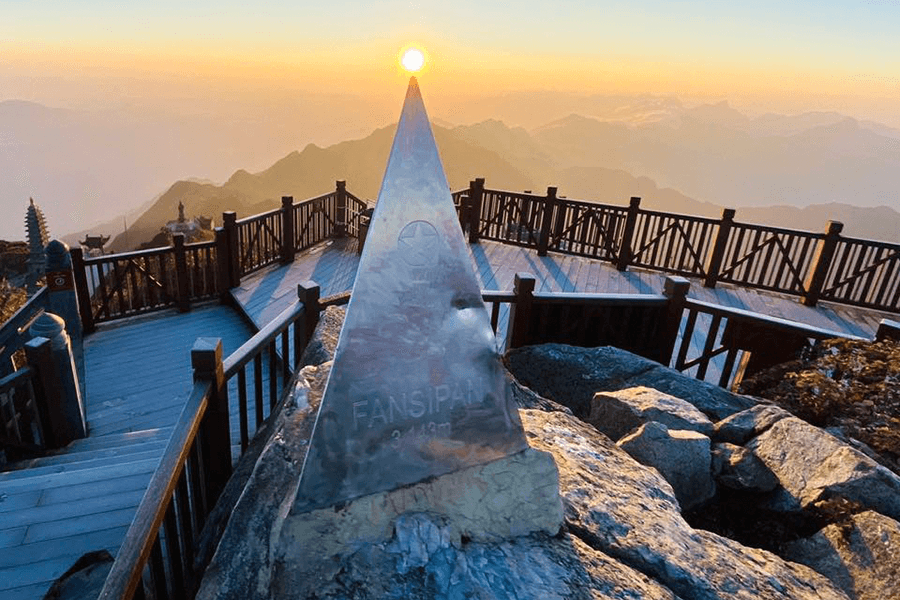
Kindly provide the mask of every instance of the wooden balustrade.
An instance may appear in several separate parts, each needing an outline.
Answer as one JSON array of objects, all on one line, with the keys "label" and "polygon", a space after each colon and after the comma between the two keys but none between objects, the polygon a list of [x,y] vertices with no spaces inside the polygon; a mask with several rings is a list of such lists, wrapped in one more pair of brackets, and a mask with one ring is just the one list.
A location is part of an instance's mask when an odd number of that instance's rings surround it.
[{"label": "wooden balustrade", "polygon": [[[157,598],[193,598],[209,556],[199,557],[197,543],[203,534],[203,529],[231,474],[233,463],[246,448],[252,435],[271,413],[287,386],[316,324],[320,309],[319,288],[313,281],[298,287],[298,300],[223,361],[221,339],[199,337],[190,355],[195,376],[193,389],[119,551],[99,597],[103,600],[126,600],[149,596]],[[249,388],[245,370],[252,363],[254,372],[253,386]],[[236,378],[237,402],[229,402],[229,391]],[[231,423],[236,417],[239,422],[238,438],[233,440]],[[251,430],[248,416],[251,400],[255,421]],[[346,298],[336,298],[333,303],[346,302]],[[254,394],[248,402],[248,389]],[[218,533],[207,533],[217,539]],[[240,450],[232,455],[235,446]]]},{"label": "wooden balustrade", "polygon": [[5,454],[5,459],[9,461],[39,455],[44,451],[46,446],[41,412],[39,408],[39,402],[33,383],[35,372],[32,368],[26,366],[0,379],[0,448]]},{"label": "wooden balustrade", "polygon": [[[701,278],[708,288],[722,282],[796,295],[811,306],[821,299],[900,313],[900,245],[840,237],[841,225],[834,222],[824,234],[734,222],[735,210],[726,208],[720,220],[641,209],[640,198],[632,198],[627,207],[559,198],[555,187],[548,188],[546,195],[486,189],[482,178],[473,180],[468,188],[451,194],[470,242],[486,239],[538,249],[539,256],[554,251],[608,261],[621,270],[634,266]],[[348,192],[343,182],[337,182],[335,191],[297,203],[285,196],[280,209],[239,220],[233,212],[223,213],[223,226],[215,231],[215,241],[198,244],[176,244],[171,247],[85,259],[79,248],[72,251],[76,285],[84,330],[91,331],[95,323],[175,306],[184,310],[196,301],[215,297],[240,284],[241,278],[274,263],[290,261],[295,254],[336,235],[360,236],[360,218],[368,205]]]},{"label": "wooden balustrade", "polygon": [[767,368],[795,358],[803,348],[825,339],[834,338],[862,339],[851,335],[735,308],[722,306],[687,298],[684,307],[687,312],[679,346],[673,368],[691,374],[698,379],[705,380],[715,358],[724,354],[724,362],[716,369],[718,373],[717,382],[722,387],[729,388],[739,383],[741,379]]},{"label": "wooden balustrade", "polygon": [[463,224],[467,224],[469,241],[476,244],[480,238],[538,249],[539,256],[551,251],[609,261],[622,271],[634,266],[702,279],[705,286],[714,287],[718,281],[798,296],[807,305],[814,306],[820,299],[900,313],[900,244],[840,237],[842,225],[832,221],[824,234],[735,222],[735,210],[725,209],[720,220],[641,209],[640,198],[632,198],[627,207],[559,198],[556,188],[549,188],[546,196],[484,188],[484,179],[475,179],[468,188],[451,193]]},{"label": "wooden balustrade", "polygon": [[5,322],[0,329],[0,378],[14,372],[13,356],[22,349],[27,337],[23,335],[33,321],[47,309],[48,303],[48,289],[44,286],[36,293]]}]

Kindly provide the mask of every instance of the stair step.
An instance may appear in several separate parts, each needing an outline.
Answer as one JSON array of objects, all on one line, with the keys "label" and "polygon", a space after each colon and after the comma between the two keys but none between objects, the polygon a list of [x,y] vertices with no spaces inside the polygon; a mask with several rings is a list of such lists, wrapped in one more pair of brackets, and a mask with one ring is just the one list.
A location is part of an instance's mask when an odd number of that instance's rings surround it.
[{"label": "stair step", "polygon": [[106,448],[111,448],[131,445],[135,443],[147,441],[168,440],[174,428],[170,427],[159,428],[113,434],[89,436],[72,442],[65,448],[54,453],[54,455]]},{"label": "stair step", "polygon": [[56,475],[83,470],[88,470],[134,462],[138,462],[147,459],[154,459],[158,462],[162,455],[162,448],[155,448],[151,450],[131,453],[124,456],[120,455],[110,456],[88,460],[23,469],[0,473],[0,491],[4,491],[4,483],[46,475]]},{"label": "stair step", "polygon": [[10,470],[29,470],[51,466],[86,462],[96,459],[118,457],[127,457],[128,455],[151,451],[161,453],[166,446],[167,440],[158,440],[144,441],[125,446],[117,446],[109,448],[85,449],[68,453],[41,457],[13,463]]},{"label": "stair step", "polygon": [[117,477],[126,477],[142,473],[152,473],[159,464],[160,456],[153,456],[140,459],[136,459],[132,462],[109,465],[102,465],[74,470],[62,471],[46,470],[42,473],[37,473],[26,471],[16,471],[5,473],[0,473],[0,494],[12,494],[34,489],[54,489],[69,486],[98,482]]}]

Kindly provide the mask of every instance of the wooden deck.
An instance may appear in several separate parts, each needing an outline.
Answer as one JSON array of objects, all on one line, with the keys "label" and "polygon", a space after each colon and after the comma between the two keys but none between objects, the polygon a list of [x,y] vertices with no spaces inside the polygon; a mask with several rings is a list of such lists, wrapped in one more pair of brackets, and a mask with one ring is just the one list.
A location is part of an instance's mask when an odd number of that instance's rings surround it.
[{"label": "wooden deck", "polygon": [[[620,273],[611,264],[591,259],[554,253],[539,258],[535,250],[488,241],[470,245],[473,264],[482,288],[493,290],[511,290],[516,272],[529,272],[538,279],[536,291],[561,292],[634,293],[661,293],[666,275],[634,268]],[[267,323],[295,299],[297,283],[312,279],[321,286],[323,296],[350,290],[359,261],[355,238],[342,240],[330,240],[295,258],[292,264],[280,266],[271,266],[246,278],[233,292],[234,297],[258,327]],[[702,281],[693,279],[689,297],[726,306],[739,308],[862,337],[873,337],[880,320],[891,315],[870,310],[821,302],[817,307],[806,307],[795,297],[721,284],[712,289],[703,287]]]},{"label": "wooden deck", "polygon": [[[209,305],[184,313],[167,311],[105,325],[85,340],[84,353],[86,404],[91,436],[72,445],[62,453],[33,461],[23,470],[0,473],[0,596],[5,600],[40,598],[51,582],[85,552],[105,548],[115,555],[191,386],[190,349],[197,336],[222,337],[226,356],[252,335],[252,329],[239,314],[227,306]],[[561,254],[538,257],[536,251],[484,240],[469,247],[479,282],[484,289],[511,290],[516,272],[529,272],[538,279],[538,291],[633,293],[658,293],[663,289],[664,274],[635,269],[622,273],[607,263]],[[259,329],[295,301],[297,284],[312,278],[320,285],[323,296],[350,290],[359,264],[355,238],[325,241],[300,255],[289,265],[267,267],[248,277],[232,293],[239,306]],[[872,337],[880,319],[887,315],[868,310],[823,304],[815,308],[804,307],[797,298],[723,285],[711,290],[694,280],[689,295],[694,298],[797,321],[858,336]],[[232,419],[232,441],[237,440],[237,419]],[[508,310],[501,312],[501,338]],[[263,378],[268,379],[268,365],[264,366]],[[235,393],[229,394],[234,406]]]},{"label": "wooden deck", "polygon": [[42,597],[52,581],[68,569],[85,552],[105,548],[115,556],[192,385],[190,350],[197,336],[221,337],[226,356],[252,335],[252,330],[236,312],[227,306],[213,305],[196,308],[189,313],[165,312],[106,325],[84,340],[86,407],[90,437],[75,442],[59,454],[34,460],[23,469],[0,474],[0,596],[5,600],[32,600]]}]

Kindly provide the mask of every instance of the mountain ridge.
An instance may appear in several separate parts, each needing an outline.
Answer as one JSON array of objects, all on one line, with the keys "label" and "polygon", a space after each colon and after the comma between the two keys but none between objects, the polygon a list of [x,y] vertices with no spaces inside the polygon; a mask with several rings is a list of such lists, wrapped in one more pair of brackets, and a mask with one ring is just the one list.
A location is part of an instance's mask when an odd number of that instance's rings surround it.
[{"label": "mountain ridge", "polygon": [[[541,192],[547,184],[557,186],[561,196],[625,205],[631,196],[642,196],[644,208],[718,218],[726,205],[738,209],[736,220],[810,231],[824,230],[828,219],[843,219],[846,235],[891,241],[900,227],[900,213],[889,207],[861,207],[839,202],[826,202],[797,207],[781,203],[763,207],[742,206],[738,203],[704,201],[659,182],[651,176],[635,176],[629,169],[603,166],[599,163],[623,161],[623,157],[614,155],[633,144],[641,146],[649,143],[643,133],[634,134],[624,125],[606,123],[574,114],[559,120],[564,127],[577,126],[582,135],[568,138],[571,148],[561,150],[561,143],[546,140],[555,127],[552,122],[535,133],[493,119],[449,129],[435,125],[434,131],[452,189],[463,188],[472,177],[485,176],[489,188]],[[136,239],[149,239],[163,223],[175,217],[178,202],[184,202],[188,215],[203,214],[219,221],[222,210],[234,210],[242,217],[278,207],[282,195],[293,195],[296,201],[327,192],[337,179],[348,181],[348,189],[361,198],[376,198],[396,124],[376,129],[364,138],[344,141],[324,148],[309,143],[301,150],[291,152],[256,174],[239,168],[221,186],[189,181],[175,182],[131,227],[128,238],[133,246]],[[824,134],[839,136],[863,131],[862,142],[883,144],[890,150],[892,140],[863,128],[857,120],[845,118],[837,123],[816,124],[805,137],[799,134],[779,136],[795,146],[811,146]],[[729,119],[732,109],[726,105],[701,114]],[[730,135],[753,147],[755,137],[735,128]],[[612,141],[592,134],[596,128],[617,133],[621,137]],[[126,250],[125,235],[118,235],[109,246],[114,251]],[[574,156],[588,157],[585,164],[574,164]]]}]

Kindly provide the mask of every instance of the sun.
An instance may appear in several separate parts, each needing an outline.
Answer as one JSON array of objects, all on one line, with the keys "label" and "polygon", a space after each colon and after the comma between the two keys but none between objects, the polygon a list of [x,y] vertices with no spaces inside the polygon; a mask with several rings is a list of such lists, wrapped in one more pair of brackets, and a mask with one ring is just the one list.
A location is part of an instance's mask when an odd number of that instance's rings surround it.
[{"label": "sun", "polygon": [[421,49],[414,47],[410,47],[403,52],[400,61],[405,70],[412,72],[417,72],[422,69],[425,63],[425,57],[424,53]]}]

